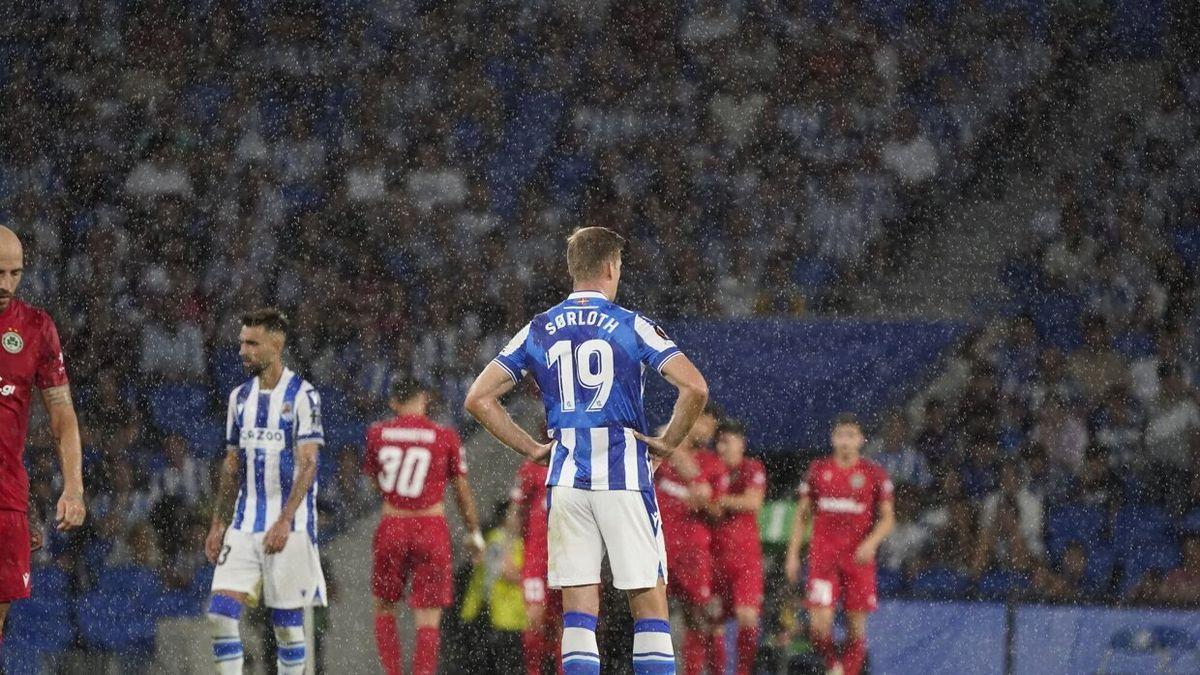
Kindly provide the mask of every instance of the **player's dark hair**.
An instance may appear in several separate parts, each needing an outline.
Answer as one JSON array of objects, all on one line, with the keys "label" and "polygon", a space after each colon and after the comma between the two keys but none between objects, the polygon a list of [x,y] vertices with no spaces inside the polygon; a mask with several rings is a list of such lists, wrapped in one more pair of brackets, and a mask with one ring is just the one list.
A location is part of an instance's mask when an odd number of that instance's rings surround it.
[{"label": "player's dark hair", "polygon": [[417,379],[407,376],[399,376],[394,378],[389,387],[389,395],[392,400],[399,403],[405,402],[413,398],[427,389]]},{"label": "player's dark hair", "polygon": [[290,327],[289,322],[285,314],[278,309],[268,307],[251,310],[242,314],[241,321],[242,326],[251,327],[262,326],[266,331],[287,335]]},{"label": "player's dark hair", "polygon": [[609,228],[597,226],[577,228],[567,239],[567,259],[568,271],[573,280],[580,281],[595,279],[603,272],[604,264],[621,254],[625,243],[625,238]]},{"label": "player's dark hair", "polygon": [[728,418],[723,420],[717,425],[716,436],[724,433],[734,434],[746,438],[746,425],[741,421],[736,419]]},{"label": "player's dark hair", "polygon": [[866,432],[858,416],[852,412],[842,412],[836,415],[831,426],[831,431],[843,426],[852,426],[857,427],[862,434]]}]

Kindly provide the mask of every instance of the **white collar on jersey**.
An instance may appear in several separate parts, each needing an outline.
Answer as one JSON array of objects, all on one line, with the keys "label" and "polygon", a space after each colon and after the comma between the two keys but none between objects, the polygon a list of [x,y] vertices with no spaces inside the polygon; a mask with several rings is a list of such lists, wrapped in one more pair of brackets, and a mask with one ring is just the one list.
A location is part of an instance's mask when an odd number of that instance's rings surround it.
[{"label": "white collar on jersey", "polygon": [[259,392],[265,394],[286,385],[293,374],[291,370],[284,366],[280,378],[275,387],[269,390],[262,389],[260,377],[256,375],[253,378],[252,392]]},{"label": "white collar on jersey", "polygon": [[592,298],[607,301],[606,295],[598,291],[578,291],[570,293],[568,299]]}]

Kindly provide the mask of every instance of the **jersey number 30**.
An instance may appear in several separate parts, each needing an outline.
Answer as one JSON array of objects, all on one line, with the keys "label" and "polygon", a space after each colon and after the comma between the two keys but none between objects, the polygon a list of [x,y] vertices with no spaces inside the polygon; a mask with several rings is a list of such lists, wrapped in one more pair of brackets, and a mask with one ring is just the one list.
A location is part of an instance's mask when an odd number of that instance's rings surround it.
[{"label": "jersey number 30", "polygon": [[572,343],[566,339],[553,344],[546,354],[549,367],[553,368],[557,362],[561,408],[565,413],[576,410],[575,383],[577,377],[580,387],[596,391],[586,410],[590,412],[602,410],[610,395],[614,376],[614,357],[612,347],[607,341],[600,339],[592,339],[581,343],[572,350]]},{"label": "jersey number 30", "polygon": [[431,453],[427,448],[413,446],[406,449],[395,446],[383,446],[378,455],[382,470],[378,476],[380,488],[383,492],[393,492],[403,497],[419,497],[425,484],[431,462]]}]

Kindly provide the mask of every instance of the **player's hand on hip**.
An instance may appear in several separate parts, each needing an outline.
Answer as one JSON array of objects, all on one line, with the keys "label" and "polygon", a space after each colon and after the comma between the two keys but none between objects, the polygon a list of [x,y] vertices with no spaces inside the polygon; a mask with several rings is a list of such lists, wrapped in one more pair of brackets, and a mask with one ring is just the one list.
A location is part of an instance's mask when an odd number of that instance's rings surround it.
[{"label": "player's hand on hip", "polygon": [[290,520],[279,518],[267,531],[264,537],[263,544],[265,554],[274,554],[282,551],[288,542],[288,538],[292,528],[292,524]]},{"label": "player's hand on hip", "polygon": [[57,529],[61,531],[72,530],[82,525],[86,517],[86,508],[82,495],[73,495],[63,494],[57,503],[56,514]]},{"label": "player's hand on hip", "polygon": [[793,585],[797,584],[800,580],[801,564],[799,556],[792,556],[788,555],[786,559],[785,564],[785,575],[789,583]]},{"label": "player's hand on hip", "polygon": [[876,553],[876,547],[867,542],[863,542],[856,548],[854,557],[857,564],[864,565],[868,564],[874,561]]},{"label": "player's hand on hip", "polygon": [[662,436],[654,437],[647,436],[637,431],[632,432],[636,438],[646,444],[650,455],[661,460],[669,459],[675,453],[675,448],[668,445]]},{"label": "player's hand on hip", "polygon": [[211,564],[217,564],[223,544],[224,535],[226,530],[226,525],[220,522],[213,522],[205,541],[205,553],[206,557]]},{"label": "player's hand on hip", "polygon": [[528,455],[528,459],[538,465],[543,466],[549,466],[551,459],[551,455],[556,442],[551,441],[544,444],[539,444],[538,449],[534,454]]}]

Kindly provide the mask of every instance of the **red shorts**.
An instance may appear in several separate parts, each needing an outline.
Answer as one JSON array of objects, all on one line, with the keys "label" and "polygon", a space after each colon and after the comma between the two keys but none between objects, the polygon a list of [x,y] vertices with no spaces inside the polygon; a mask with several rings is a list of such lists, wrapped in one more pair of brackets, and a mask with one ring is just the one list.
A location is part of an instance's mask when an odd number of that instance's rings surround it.
[{"label": "red shorts", "polygon": [[548,569],[547,545],[545,539],[530,538],[525,541],[524,556],[522,572],[522,581],[524,593],[524,599],[526,603],[543,603],[547,601],[548,593],[547,579]]},{"label": "red shorts", "polygon": [[27,514],[19,511],[3,510],[0,514],[0,603],[5,603],[30,597],[31,545]]},{"label": "red shorts", "polygon": [[668,567],[668,594],[694,606],[706,606],[712,598],[712,585],[713,579],[711,550],[707,543],[699,545],[689,542],[685,543],[666,540]]},{"label": "red shorts", "polygon": [[744,557],[738,557],[733,553],[717,558],[713,573],[715,595],[720,598],[723,612],[726,617],[731,617],[737,607],[751,607],[761,610],[764,589],[762,552],[746,547]]},{"label": "red shorts", "polygon": [[398,602],[403,599],[408,582],[412,580],[412,591],[408,603],[413,608],[437,608],[449,606],[452,601],[452,561],[449,529],[444,518],[440,516],[423,517],[386,517],[381,520],[374,537],[374,554],[372,580],[372,591],[374,596],[387,602]]},{"label": "red shorts", "polygon": [[855,563],[853,550],[843,552],[814,551],[809,554],[806,590],[806,603],[809,608],[833,608],[840,599],[845,610],[856,612],[871,612],[877,609],[875,563],[862,564]]}]

